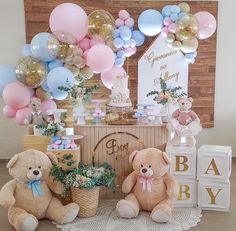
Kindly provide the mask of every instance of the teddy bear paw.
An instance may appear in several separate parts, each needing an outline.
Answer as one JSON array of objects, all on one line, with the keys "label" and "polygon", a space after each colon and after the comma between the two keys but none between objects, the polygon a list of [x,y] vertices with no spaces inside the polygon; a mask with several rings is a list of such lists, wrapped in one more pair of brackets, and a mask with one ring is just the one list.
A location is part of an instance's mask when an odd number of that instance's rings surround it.
[{"label": "teddy bear paw", "polygon": [[63,220],[63,224],[69,223],[73,221],[77,216],[79,212],[79,206],[75,207],[77,206],[74,206],[69,209],[67,214]]},{"label": "teddy bear paw", "polygon": [[161,223],[165,223],[169,221],[171,217],[171,214],[166,211],[165,211],[161,209],[157,209],[156,211],[151,214],[151,218],[156,222]]},{"label": "teddy bear paw", "polygon": [[127,219],[133,218],[137,217],[136,216],[134,209],[132,208],[128,205],[120,205],[120,206],[116,208],[117,215],[120,217],[125,218],[129,218]]},{"label": "teddy bear paw", "polygon": [[27,217],[24,219],[20,228],[20,231],[32,231],[36,230],[36,229],[38,225],[38,221],[34,218],[30,216],[28,217]]}]

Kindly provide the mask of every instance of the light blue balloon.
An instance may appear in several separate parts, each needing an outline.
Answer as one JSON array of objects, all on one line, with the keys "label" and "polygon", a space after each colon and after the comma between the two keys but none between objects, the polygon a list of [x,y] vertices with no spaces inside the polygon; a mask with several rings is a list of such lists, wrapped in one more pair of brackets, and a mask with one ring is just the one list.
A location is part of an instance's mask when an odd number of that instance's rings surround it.
[{"label": "light blue balloon", "polygon": [[131,29],[127,26],[120,26],[119,28],[119,32],[121,39],[123,39],[125,41],[130,40],[132,35],[132,33]]},{"label": "light blue balloon", "polygon": [[67,98],[68,94],[68,93],[64,91],[58,91],[60,90],[56,91],[55,91],[51,93],[52,97],[57,100],[63,100]]},{"label": "light blue balloon", "polygon": [[143,34],[138,30],[134,30],[136,31],[133,31],[132,35],[132,39],[134,39],[136,43],[136,45],[137,47],[143,45],[144,41],[145,43],[145,38],[144,34]]},{"label": "light blue balloon", "polygon": [[123,47],[126,48],[130,47],[130,43],[131,45],[130,40],[126,40],[128,41],[125,41]]},{"label": "light blue balloon", "polygon": [[29,44],[25,44],[22,49],[22,55],[26,57],[31,56],[32,56],[31,47],[31,45]]},{"label": "light blue balloon", "polygon": [[5,64],[7,65],[0,65],[0,96],[2,96],[2,93],[5,86],[10,83],[15,82],[17,81],[15,71],[15,67],[13,65],[9,65]]},{"label": "light blue balloon", "polygon": [[113,45],[117,48],[119,49],[123,47],[124,43],[124,41],[120,38],[118,37],[113,40]]},{"label": "light blue balloon", "polygon": [[158,11],[153,9],[150,9],[143,11],[140,15],[138,19],[138,26],[141,32],[146,35],[149,36],[154,36],[160,33],[162,29],[163,25],[163,18],[162,14]]},{"label": "light blue balloon", "polygon": [[117,53],[117,58],[125,58],[125,51],[121,50],[120,49]]},{"label": "light blue balloon", "polygon": [[37,58],[44,62],[48,62],[54,60],[58,54],[58,50],[55,48],[56,49],[52,49],[49,52],[48,45],[49,40],[55,39],[56,43],[58,42],[54,36],[46,32],[41,32],[43,33],[36,34],[33,38],[31,42],[31,50],[33,57]]},{"label": "light blue balloon", "polygon": [[125,59],[121,58],[117,58],[115,61],[115,65],[118,67],[122,67],[124,64]]},{"label": "light blue balloon", "polygon": [[175,22],[176,21],[178,20],[179,16],[177,13],[172,13],[170,16],[171,20]]},{"label": "light blue balloon", "polygon": [[47,80],[45,80],[41,85],[41,87],[44,91],[49,92],[51,91],[49,88],[47,84]]},{"label": "light blue balloon", "polygon": [[165,5],[167,6],[164,6],[162,10],[162,14],[164,17],[172,15],[171,14],[171,6],[169,5]]},{"label": "light blue balloon", "polygon": [[115,29],[113,32],[112,36],[114,39],[120,36],[120,32],[119,29]]},{"label": "light blue balloon", "polygon": [[172,5],[170,9],[172,13],[178,13],[176,14],[180,13],[180,7],[176,5],[173,5],[173,7]]},{"label": "light blue balloon", "polygon": [[64,66],[62,61],[58,60],[54,60],[48,63],[48,70],[50,71],[55,68],[58,67],[63,67]]},{"label": "light blue balloon", "polygon": [[182,12],[180,13],[179,14],[179,18],[185,17],[186,15],[186,13]]},{"label": "light blue balloon", "polygon": [[68,69],[64,67],[56,67],[49,72],[47,76],[47,84],[50,90],[54,93],[58,91],[59,91],[58,87],[67,87],[69,88],[74,86],[75,82],[74,74]]}]

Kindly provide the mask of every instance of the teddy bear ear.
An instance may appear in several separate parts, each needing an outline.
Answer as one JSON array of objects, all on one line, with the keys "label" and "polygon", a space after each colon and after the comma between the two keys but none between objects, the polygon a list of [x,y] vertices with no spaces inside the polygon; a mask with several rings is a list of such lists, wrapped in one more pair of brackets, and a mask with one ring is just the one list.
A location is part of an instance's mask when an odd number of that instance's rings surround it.
[{"label": "teddy bear ear", "polygon": [[178,104],[182,99],[182,97],[181,97],[177,99]]},{"label": "teddy bear ear", "polygon": [[162,156],[164,160],[168,165],[169,163],[170,165],[171,161],[169,157],[166,152],[162,152]]},{"label": "teddy bear ear", "polygon": [[189,97],[188,99],[192,104],[194,100],[193,99],[193,98]]},{"label": "teddy bear ear", "polygon": [[132,152],[129,157],[129,163],[132,163],[135,157],[138,152],[138,150],[136,150]]},{"label": "teddy bear ear", "polygon": [[58,164],[58,160],[56,156],[52,153],[51,152],[47,152],[46,154],[49,159],[50,159],[52,163],[57,164]]},{"label": "teddy bear ear", "polygon": [[13,156],[7,164],[7,166],[6,166],[8,169],[13,167],[16,162],[18,159],[18,154],[17,154]]}]

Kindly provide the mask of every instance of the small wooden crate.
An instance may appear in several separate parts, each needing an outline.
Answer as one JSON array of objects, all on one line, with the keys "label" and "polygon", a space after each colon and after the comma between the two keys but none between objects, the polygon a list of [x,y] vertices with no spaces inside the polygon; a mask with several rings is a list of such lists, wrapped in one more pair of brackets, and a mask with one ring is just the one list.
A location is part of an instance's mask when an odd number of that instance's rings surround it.
[{"label": "small wooden crate", "polygon": [[169,143],[166,148],[166,151],[169,156],[171,160],[170,169],[170,173],[176,177],[187,178],[195,179],[196,175],[196,147],[178,146],[173,146]]},{"label": "small wooden crate", "polygon": [[62,150],[56,149],[48,149],[47,151],[52,153],[57,157],[58,161],[58,165],[64,170],[66,170],[76,168],[78,167],[80,160],[80,147],[79,147],[75,149],[60,149]]},{"label": "small wooden crate", "polygon": [[179,193],[178,198],[174,205],[176,207],[196,207],[197,205],[197,180],[195,179],[190,179],[179,177],[177,180],[179,184]]},{"label": "small wooden crate", "polygon": [[50,142],[50,137],[44,136],[27,135],[26,134],[23,138],[22,143],[22,151],[24,151],[30,149],[35,149],[40,151],[45,152],[47,151],[47,147]]},{"label": "small wooden crate", "polygon": [[208,180],[199,180],[198,187],[198,206],[204,210],[225,211],[229,211],[230,205],[230,182],[223,182]]},{"label": "small wooden crate", "polygon": [[229,178],[231,174],[232,152],[231,146],[204,145],[198,150],[198,156],[197,173],[198,179],[207,180],[212,180],[224,182],[228,182]]}]

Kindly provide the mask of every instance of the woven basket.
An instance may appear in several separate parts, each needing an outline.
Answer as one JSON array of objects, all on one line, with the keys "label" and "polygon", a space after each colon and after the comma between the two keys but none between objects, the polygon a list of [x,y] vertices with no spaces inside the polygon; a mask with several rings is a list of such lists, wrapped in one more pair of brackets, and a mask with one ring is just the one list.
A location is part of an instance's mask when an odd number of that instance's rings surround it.
[{"label": "woven basket", "polygon": [[90,189],[81,189],[72,187],[71,190],[72,201],[76,203],[80,206],[79,217],[87,218],[90,217],[95,216],[97,211],[99,199],[99,187],[97,187]]}]

